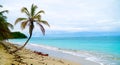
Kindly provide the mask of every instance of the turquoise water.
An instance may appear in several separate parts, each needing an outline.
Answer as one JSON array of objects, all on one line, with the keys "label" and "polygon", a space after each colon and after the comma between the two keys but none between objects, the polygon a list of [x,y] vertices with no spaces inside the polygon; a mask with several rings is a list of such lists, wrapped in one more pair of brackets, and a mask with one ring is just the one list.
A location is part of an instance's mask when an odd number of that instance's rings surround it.
[{"label": "turquoise water", "polygon": [[[37,44],[50,46],[59,48],[64,49],[70,50],[81,51],[88,51],[90,53],[92,52],[93,55],[100,56],[103,58],[101,59],[108,60],[111,62],[114,62],[110,64],[107,65],[120,65],[120,55],[119,57],[120,53],[120,37],[118,36],[105,36],[103,37],[47,37],[39,38],[35,37],[31,39],[29,43],[32,43]],[[26,39],[13,39],[9,41],[13,42],[17,42],[24,43]]]}]

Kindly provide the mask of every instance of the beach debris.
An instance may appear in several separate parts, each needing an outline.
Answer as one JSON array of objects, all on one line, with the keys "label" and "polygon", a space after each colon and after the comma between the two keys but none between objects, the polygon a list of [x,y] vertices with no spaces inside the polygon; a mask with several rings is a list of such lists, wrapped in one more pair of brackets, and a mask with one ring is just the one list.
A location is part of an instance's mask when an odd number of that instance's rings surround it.
[{"label": "beach debris", "polygon": [[39,54],[37,55],[48,56],[48,54],[44,54],[41,52],[34,51],[34,53]]}]

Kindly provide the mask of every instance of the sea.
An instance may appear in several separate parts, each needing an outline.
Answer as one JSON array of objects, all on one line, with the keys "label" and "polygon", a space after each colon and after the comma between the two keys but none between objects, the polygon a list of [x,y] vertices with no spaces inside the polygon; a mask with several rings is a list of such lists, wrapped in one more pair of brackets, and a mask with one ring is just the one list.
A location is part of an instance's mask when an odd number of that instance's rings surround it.
[{"label": "sea", "polygon": [[[120,65],[120,36],[95,36],[93,37],[32,37],[28,44],[28,45],[30,44],[35,46],[39,46],[42,47],[59,51],[69,54],[74,55],[79,57],[83,57],[87,60],[88,60],[100,63],[102,65]],[[15,43],[23,45],[22,44],[28,39],[9,39],[9,41]]]}]

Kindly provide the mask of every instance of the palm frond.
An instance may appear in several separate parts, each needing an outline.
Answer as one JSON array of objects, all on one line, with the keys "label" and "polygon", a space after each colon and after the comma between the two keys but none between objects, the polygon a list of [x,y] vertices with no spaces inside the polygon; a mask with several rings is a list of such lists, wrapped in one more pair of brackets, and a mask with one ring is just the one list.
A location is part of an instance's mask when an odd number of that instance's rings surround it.
[{"label": "palm frond", "polygon": [[10,23],[6,23],[8,27],[10,27],[12,30],[14,28],[12,24]]},{"label": "palm frond", "polygon": [[8,13],[10,11],[7,10],[3,10],[5,11],[1,11],[0,13]]},{"label": "palm frond", "polygon": [[30,14],[30,13],[26,7],[23,7],[21,10],[21,12],[26,13],[26,14],[29,18]]},{"label": "palm frond", "polygon": [[37,16],[32,17],[35,19],[41,20],[41,15],[37,15]]},{"label": "palm frond", "polygon": [[49,28],[50,26],[47,21],[43,20],[40,20],[39,22],[44,24],[48,26]]},{"label": "palm frond", "polygon": [[7,16],[2,15],[1,17],[5,20],[6,20]]},{"label": "palm frond", "polygon": [[32,4],[31,9],[31,16],[33,17],[35,14],[35,10],[36,12],[37,6],[36,5]]},{"label": "palm frond", "polygon": [[37,16],[41,13],[45,13],[44,10],[41,10],[37,12],[38,13],[34,15]]},{"label": "palm frond", "polygon": [[27,25],[28,21],[25,21],[21,23],[21,28],[24,29],[25,29],[26,25]]},{"label": "palm frond", "polygon": [[40,23],[36,23],[39,25],[43,35],[45,35],[45,29]]},{"label": "palm frond", "polygon": [[16,19],[15,24],[15,26],[18,22],[23,21],[28,19],[26,18],[19,18],[17,19]]}]

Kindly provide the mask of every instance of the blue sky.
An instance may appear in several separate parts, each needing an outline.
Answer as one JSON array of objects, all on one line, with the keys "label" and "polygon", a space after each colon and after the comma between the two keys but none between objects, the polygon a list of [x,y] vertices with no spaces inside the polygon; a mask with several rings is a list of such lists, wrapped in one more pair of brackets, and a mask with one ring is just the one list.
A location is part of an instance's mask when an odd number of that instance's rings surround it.
[{"label": "blue sky", "polygon": [[[45,10],[46,14],[42,14],[43,18],[44,19],[48,21],[51,26],[50,28],[49,28],[45,26],[45,27],[47,31],[46,33],[49,35],[50,34],[71,33],[88,32],[117,32],[117,34],[120,34],[120,1],[118,0],[11,0],[1,0],[0,4],[4,6],[3,9],[7,9],[9,10],[9,14],[5,14],[8,16],[8,21],[13,24],[16,19],[16,18],[20,17],[24,17],[26,16],[22,13],[20,11],[23,6],[26,7],[30,8],[31,4],[33,3],[37,5],[38,6],[38,10],[40,9]],[[11,31],[20,31],[28,35],[28,29],[22,30],[20,28],[19,24],[16,24],[14,30]],[[39,36],[37,35],[41,34],[39,30],[38,32],[39,27],[37,26],[34,31],[34,36]]]}]

